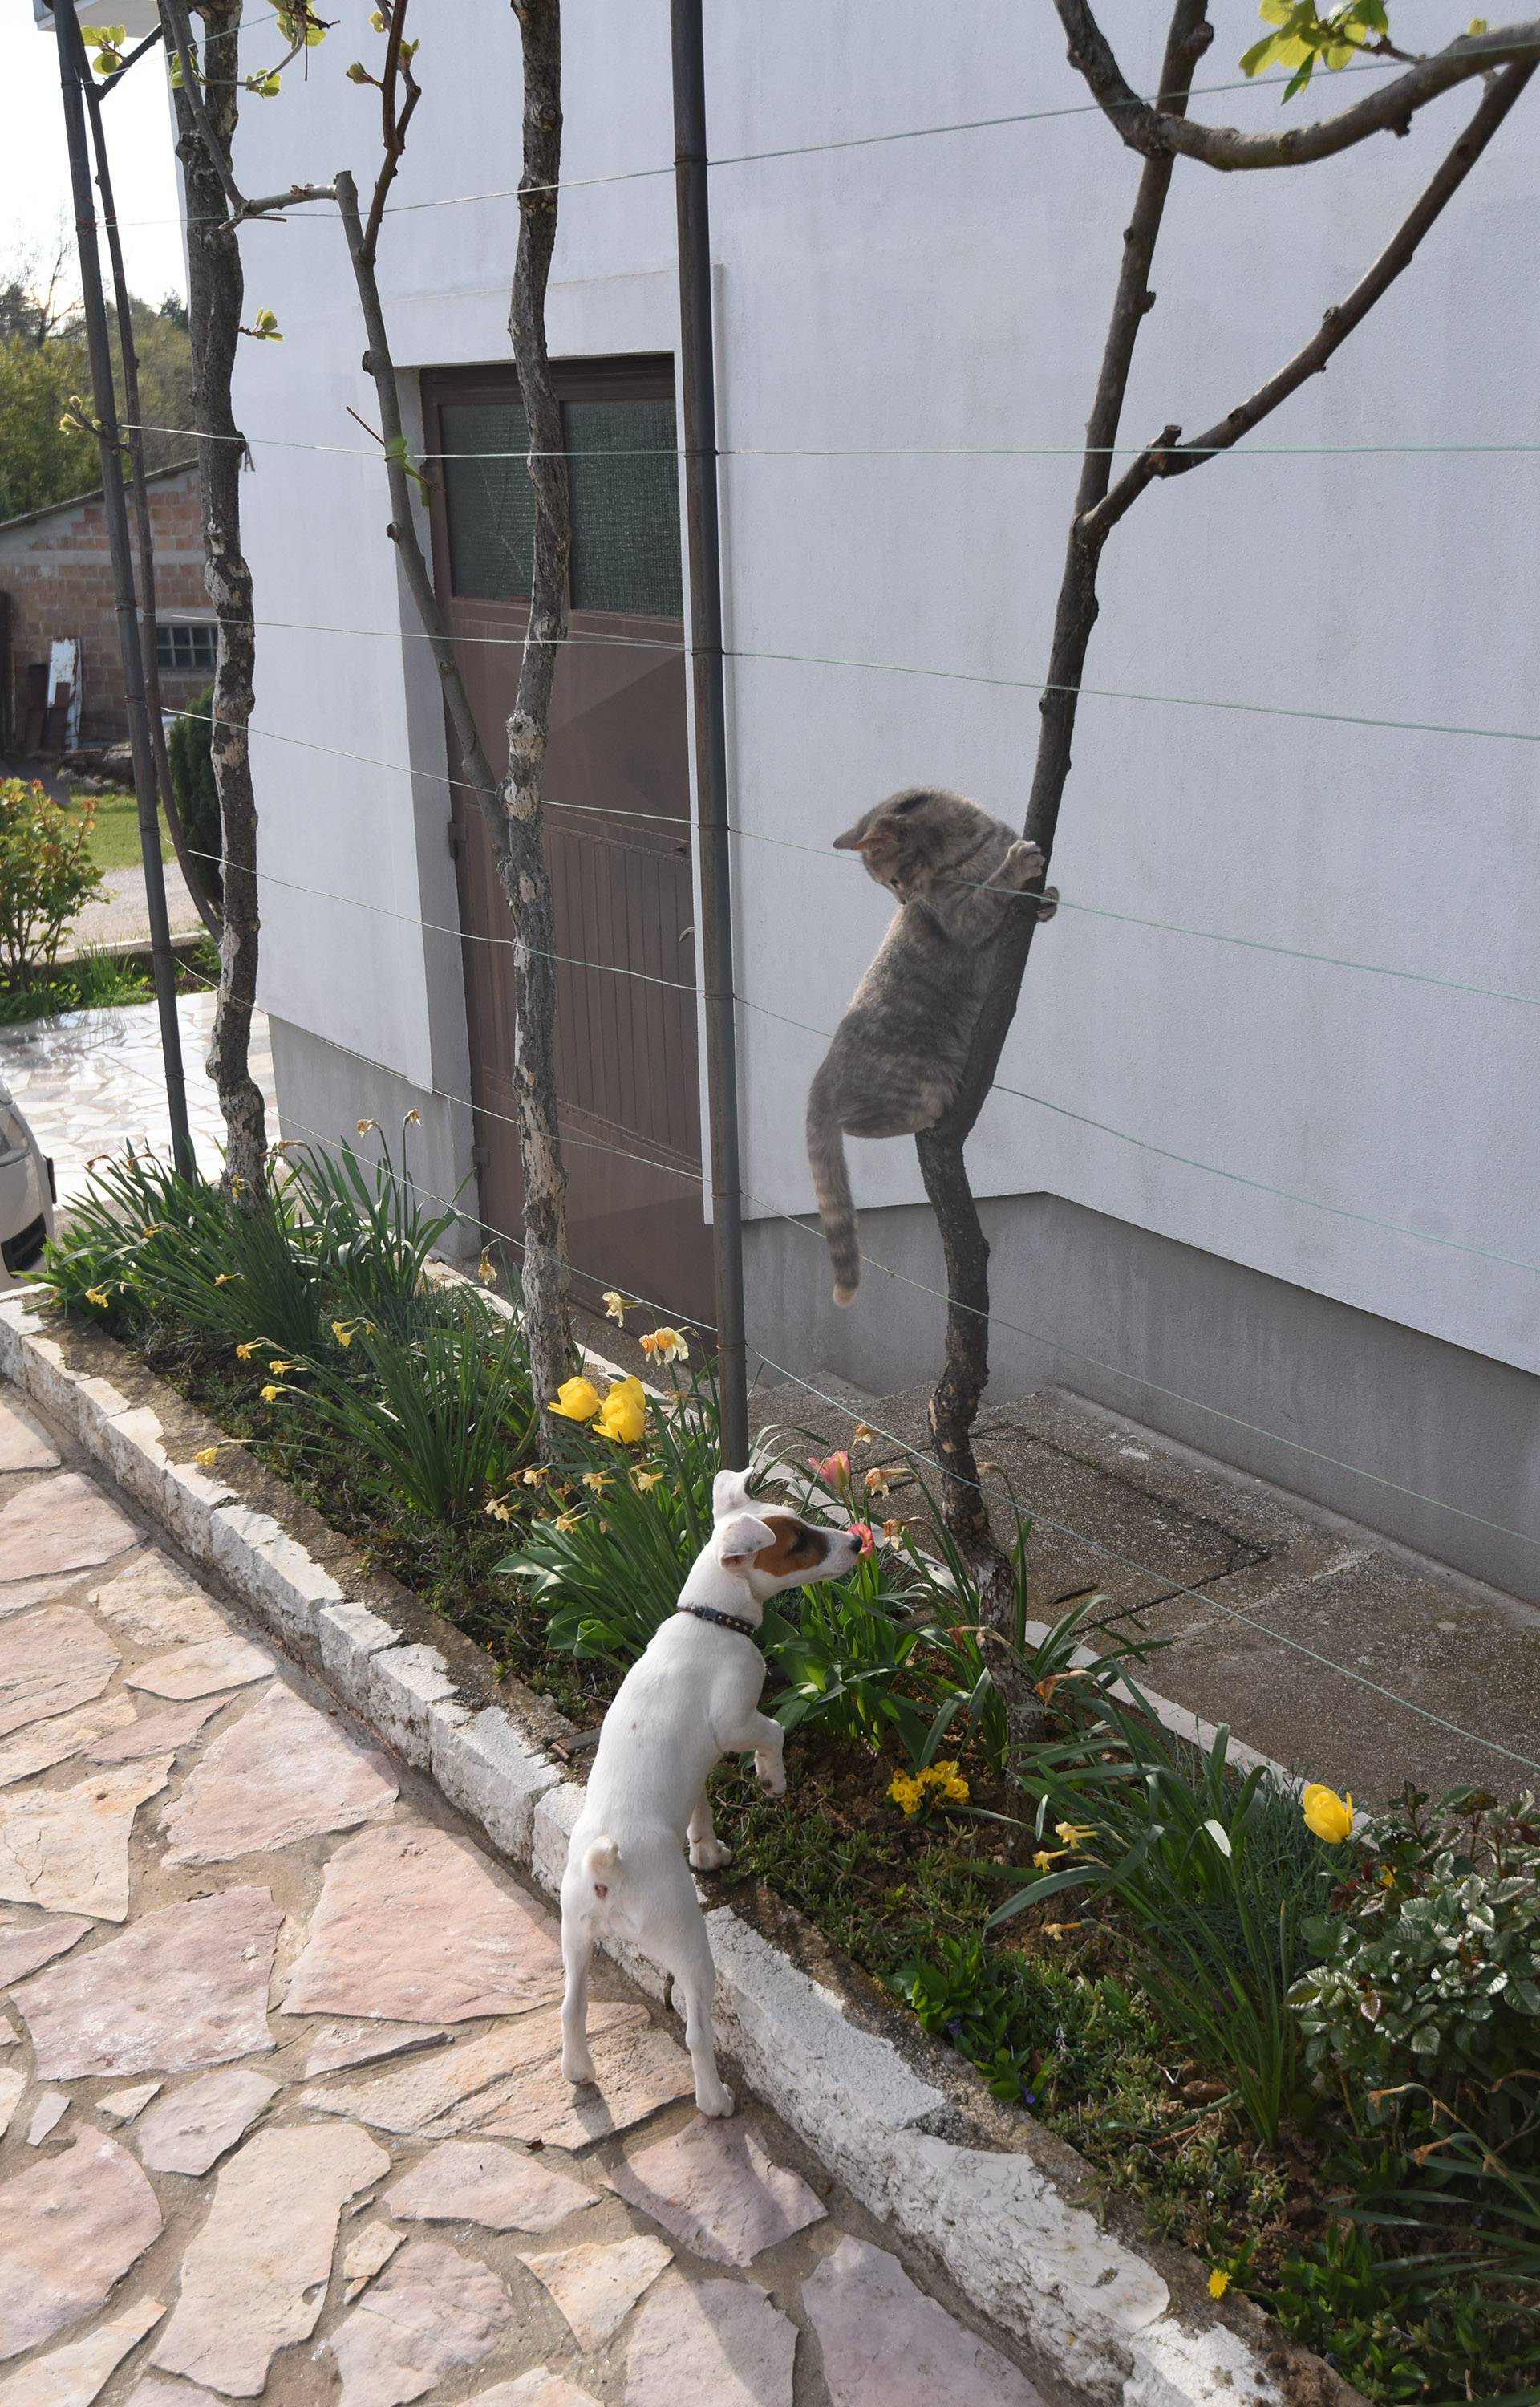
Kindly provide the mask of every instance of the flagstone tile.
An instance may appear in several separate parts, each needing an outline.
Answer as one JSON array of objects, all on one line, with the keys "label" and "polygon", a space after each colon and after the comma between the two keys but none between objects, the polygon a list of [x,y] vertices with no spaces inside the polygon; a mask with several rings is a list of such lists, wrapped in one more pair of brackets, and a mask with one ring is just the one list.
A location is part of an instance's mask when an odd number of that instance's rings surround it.
[{"label": "flagstone tile", "polygon": [[938,2399],[968,2400],[970,2407],[1044,2407],[1039,2393],[1015,2367],[915,2286],[895,2256],[848,2234],[803,2286],[803,2300],[820,2344],[832,2407],[933,2407]]},{"label": "flagstone tile", "polygon": [[0,1653],[0,1738],[33,1722],[62,1714],[100,1695],[120,1661],[119,1649],[88,1615],[73,1606],[49,1607],[8,1621]]},{"label": "flagstone tile", "polygon": [[405,2053],[415,2053],[449,2043],[451,2032],[410,2024],[379,2023],[350,2028],[334,2024],[324,2026],[312,2043],[304,2068],[306,2078]]},{"label": "flagstone tile", "polygon": [[94,2101],[95,2111],[106,2115],[116,2123],[124,2124],[134,2119],[151,2100],[159,2094],[163,2085],[159,2082],[149,2082],[100,2097]]},{"label": "flagstone tile", "polygon": [[150,2299],[123,2309],[83,2339],[69,2343],[7,2377],[0,2377],[0,2407],[89,2407],[116,2368],[165,2312],[161,2300]]},{"label": "flagstone tile", "polygon": [[195,1739],[206,1721],[222,1710],[229,1698],[216,1695],[207,1699],[171,1705],[144,1715],[86,1748],[85,1761],[99,1764],[127,1761],[153,1754],[176,1752]]},{"label": "flagstone tile", "polygon": [[364,2133],[347,2127],[305,2126],[260,2131],[219,2171],[209,2213],[184,2255],[179,2297],[152,2353],[153,2365],[245,2398],[262,2392],[274,2354],[314,2332],[326,2294],[342,2209],[346,2200],[389,2168],[388,2156]]},{"label": "flagstone tile", "polygon": [[698,2284],[671,2276],[643,2300],[628,2343],[624,2407],[681,2407],[681,2401],[711,2400],[711,2407],[792,2407],[796,2328],[754,2285],[723,2279]]},{"label": "flagstone tile", "polygon": [[386,2191],[383,2203],[399,2220],[473,2220],[492,2229],[539,2232],[551,2229],[575,2213],[598,2203],[597,2195],[583,2183],[545,2164],[543,2159],[495,2142],[447,2141],[436,2147]]},{"label": "flagstone tile", "polygon": [[46,1431],[34,1417],[11,1398],[0,1398],[0,1473],[58,1468],[60,1458]]},{"label": "flagstone tile", "polygon": [[76,1914],[41,1918],[14,1916],[0,1917],[0,1988],[20,1980],[70,1948],[92,1926],[90,1920]]},{"label": "flagstone tile", "polygon": [[36,2147],[54,2130],[69,2111],[71,2101],[66,2092],[55,2089],[43,2091],[36,2102],[26,2132],[27,2145]]},{"label": "flagstone tile", "polygon": [[87,1476],[65,1471],[25,1488],[0,1511],[0,1582],[42,1576],[89,1568],[106,1561],[139,1540],[138,1529]]},{"label": "flagstone tile", "polygon": [[584,2355],[600,2349],[614,2334],[641,2296],[673,2259],[669,2244],[650,2235],[633,2234],[618,2242],[578,2244],[556,2251],[520,2256],[520,2260],[546,2288],[571,2329]]},{"label": "flagstone tile", "polygon": [[10,1786],[89,1748],[92,1743],[135,1720],[133,1700],[119,1693],[100,1698],[67,1712],[30,1725],[0,1744],[0,1787]]},{"label": "flagstone tile", "polygon": [[133,1645],[170,1646],[215,1640],[228,1633],[229,1622],[207,1599],[202,1590],[163,1554],[152,1546],[138,1556],[106,1584],[90,1590],[86,1601]]},{"label": "flagstone tile", "polygon": [[348,2242],[343,2257],[344,2303],[350,2303],[403,2243],[406,2235],[394,2231],[383,2221],[369,2224]]},{"label": "flagstone tile", "polygon": [[774,2164],[743,2122],[698,2118],[676,2134],[651,2144],[600,2179],[660,2225],[695,2254],[718,2262],[747,2266],[756,2255],[824,2217],[827,2210],[812,2189],[791,2170]]},{"label": "flagstone tile", "polygon": [[213,2072],[162,2097],[140,2118],[133,2139],[140,2158],[149,2170],[196,2175],[204,2173],[230,2148],[279,2092],[281,2085],[252,2070],[232,2069]]},{"label": "flagstone tile", "polygon": [[271,1655],[232,1631],[219,1638],[183,1646],[136,1669],[127,1675],[127,1686],[181,1702],[237,1688],[271,1675],[275,1667]]},{"label": "flagstone tile", "polygon": [[559,1996],[563,1983],[557,1925],[465,1839],[423,1824],[403,1823],[363,1833],[332,1854],[306,1945],[292,1968],[283,2009],[286,2014],[322,2012],[447,2023],[524,2010]]},{"label": "flagstone tile", "polygon": [[21,2069],[6,2068],[0,2070],[0,2137],[4,2137],[15,2109],[27,2087],[27,2076]]},{"label": "flagstone tile", "polygon": [[282,1683],[276,1681],[234,1724],[209,1743],[162,1819],[168,1841],[165,1860],[171,1865],[224,1861],[389,1816],[398,1795],[397,1783],[383,1754],[366,1749]]},{"label": "flagstone tile", "polygon": [[151,2372],[141,2380],[129,2396],[124,2407],[229,2407],[227,2402],[206,2388],[171,2381]]},{"label": "flagstone tile", "polygon": [[[543,2365],[512,2381],[498,2384],[466,2402],[466,2407],[599,2407],[591,2394]],[[681,2400],[675,2407],[685,2407]]]},{"label": "flagstone tile", "polygon": [[414,2241],[400,2251],[346,2316],[329,2343],[342,2377],[341,2407],[406,2407],[457,2368],[475,2366],[492,2350],[514,2313],[502,2283],[487,2267],[440,2242]]},{"label": "flagstone tile", "polygon": [[70,2146],[30,2165],[0,2188],[0,2361],[43,2343],[101,2305],[116,2284],[160,2234],[163,2220],[153,2191],[142,2170],[117,2141],[90,2128],[79,2132]]},{"label": "flagstone tile", "polygon": [[76,1960],[38,1973],[12,1992],[33,2039],[38,2076],[61,2080],[197,2069],[272,2047],[266,2018],[266,1996],[281,1913],[264,1887],[240,1887],[148,1913],[124,1932]]},{"label": "flagstone tile", "polygon": [[694,2091],[690,2060],[639,2005],[602,2003],[590,2007],[588,2033],[598,2083],[575,2090],[560,2072],[560,2016],[557,2008],[540,2009],[445,2051],[367,2080],[303,2091],[301,2103],[316,2112],[350,2115],[379,2129],[439,2139],[479,2133],[573,2149],[611,2131],[628,2129],[666,2103]]},{"label": "flagstone tile", "polygon": [[0,1796],[0,1897],[119,1922],[127,1918],[130,1889],[129,1839],[139,1805],[166,1787],[171,1759],[164,1757],[94,1771],[82,1784],[65,1789],[22,1788]]}]

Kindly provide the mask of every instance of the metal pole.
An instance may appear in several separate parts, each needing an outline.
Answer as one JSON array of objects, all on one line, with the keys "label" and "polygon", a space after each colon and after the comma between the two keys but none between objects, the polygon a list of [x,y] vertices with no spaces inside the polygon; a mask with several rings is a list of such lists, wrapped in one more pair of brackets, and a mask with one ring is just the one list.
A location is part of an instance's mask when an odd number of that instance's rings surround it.
[{"label": "metal pole", "polygon": [[717,1332],[717,1365],[724,1460],[736,1468],[749,1458],[732,933],[732,887],[729,847],[702,15],[701,0],[671,0],[688,570],[690,596],[698,819],[701,862],[702,942]]},{"label": "metal pole", "polygon": [[73,0],[53,0],[87,338],[123,677],[150,931],[152,969],[158,1008],[175,1165],[186,1176],[195,1166],[190,1133],[157,808],[157,786],[147,707],[108,335],[90,176],[84,104],[77,67],[78,35]]}]

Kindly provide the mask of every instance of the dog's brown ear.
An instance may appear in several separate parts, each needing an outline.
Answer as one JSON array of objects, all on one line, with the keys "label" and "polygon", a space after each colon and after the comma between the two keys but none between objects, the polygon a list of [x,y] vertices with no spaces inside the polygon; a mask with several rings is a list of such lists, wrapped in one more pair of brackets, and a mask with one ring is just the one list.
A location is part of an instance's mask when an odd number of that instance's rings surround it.
[{"label": "dog's brown ear", "polygon": [[775,1533],[765,1522],[750,1513],[742,1513],[719,1523],[716,1531],[716,1549],[719,1561],[726,1567],[737,1567],[749,1560],[774,1542]]}]

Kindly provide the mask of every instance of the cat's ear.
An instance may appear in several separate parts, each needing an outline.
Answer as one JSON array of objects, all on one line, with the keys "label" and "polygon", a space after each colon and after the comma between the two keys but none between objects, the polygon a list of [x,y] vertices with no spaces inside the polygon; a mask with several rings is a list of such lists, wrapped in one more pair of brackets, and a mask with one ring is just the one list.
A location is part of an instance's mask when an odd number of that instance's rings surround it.
[{"label": "cat's ear", "polygon": [[833,848],[864,851],[872,839],[875,812],[868,812],[850,828],[833,840]]}]

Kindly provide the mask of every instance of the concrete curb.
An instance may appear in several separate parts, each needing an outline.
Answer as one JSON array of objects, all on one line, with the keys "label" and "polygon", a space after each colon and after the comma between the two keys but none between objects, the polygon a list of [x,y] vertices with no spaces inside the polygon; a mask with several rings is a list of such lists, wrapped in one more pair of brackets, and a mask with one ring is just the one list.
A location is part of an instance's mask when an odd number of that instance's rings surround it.
[{"label": "concrete curb", "polygon": [[[1024,2115],[996,2110],[968,2068],[915,2031],[901,2046],[836,1970],[816,1976],[731,1905],[710,1910],[719,2031],[751,2084],[864,2204],[936,2259],[976,2308],[1023,2342],[1042,2371],[1100,2407],[1349,2407],[1356,2395],[1242,2300],[1208,2308],[1200,2266],[1179,2251],[1130,2244],[1080,2201],[1095,2187],[1088,2168]],[[72,1366],[51,1321],[19,1295],[0,1299],[0,1373],[51,1416],[199,1563],[214,1571],[269,1633],[407,1762],[427,1774],[502,1854],[556,1894],[582,1788],[513,1709],[469,1694],[438,1647],[403,1641],[397,1624],[356,1597],[269,1512],[255,1509],[191,1461],[173,1461],[156,1406],[130,1401],[109,1379]],[[616,1959],[656,1999],[665,1992],[660,1968],[627,1951]],[[93,1332],[85,1349],[94,1360],[121,1351]],[[172,1424],[187,1423],[188,1408],[162,1389]]]}]

